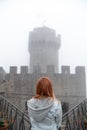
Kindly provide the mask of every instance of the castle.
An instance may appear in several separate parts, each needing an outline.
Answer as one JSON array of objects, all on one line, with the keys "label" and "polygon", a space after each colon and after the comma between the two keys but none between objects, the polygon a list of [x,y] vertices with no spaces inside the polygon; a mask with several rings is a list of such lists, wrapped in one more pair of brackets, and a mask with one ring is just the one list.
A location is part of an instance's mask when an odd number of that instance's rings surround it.
[{"label": "castle", "polygon": [[47,76],[52,80],[54,88],[54,92],[57,98],[59,98],[66,108],[66,110],[72,107],[78,103],[86,97],[86,84],[85,71],[85,67],[83,66],[77,66],[75,69],[75,73],[72,74],[70,71],[70,67],[68,66],[62,66],[61,69],[61,73],[58,72],[58,50],[60,47],[60,35],[56,37],[56,35],[55,31],[50,29],[46,27],[42,27],[34,29],[34,31],[30,32],[29,42],[30,62],[30,67],[26,66],[21,66],[21,72],[19,73],[17,73],[17,67],[15,66],[10,67],[10,72],[6,74],[2,67],[0,69],[0,92],[3,93],[4,93],[4,95],[21,109],[24,111],[25,111],[26,107],[26,103],[28,99],[32,97],[35,93],[35,84],[39,77],[43,76]]}]

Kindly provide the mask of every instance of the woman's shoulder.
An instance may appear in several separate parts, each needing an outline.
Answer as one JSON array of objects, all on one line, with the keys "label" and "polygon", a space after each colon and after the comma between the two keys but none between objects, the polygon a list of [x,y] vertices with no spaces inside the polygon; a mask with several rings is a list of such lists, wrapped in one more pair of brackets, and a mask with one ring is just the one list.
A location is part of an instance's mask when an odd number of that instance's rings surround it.
[{"label": "woman's shoulder", "polygon": [[[52,107],[50,111],[51,113],[55,114],[59,112],[62,110],[61,103],[61,101],[57,99],[54,99],[54,102]],[[55,116],[56,116],[57,115],[55,115]]]},{"label": "woman's shoulder", "polygon": [[54,106],[61,106],[61,101],[60,100],[55,98],[54,101]]},{"label": "woman's shoulder", "polygon": [[35,101],[34,100],[36,99],[32,98],[28,100],[27,103],[31,103]]}]

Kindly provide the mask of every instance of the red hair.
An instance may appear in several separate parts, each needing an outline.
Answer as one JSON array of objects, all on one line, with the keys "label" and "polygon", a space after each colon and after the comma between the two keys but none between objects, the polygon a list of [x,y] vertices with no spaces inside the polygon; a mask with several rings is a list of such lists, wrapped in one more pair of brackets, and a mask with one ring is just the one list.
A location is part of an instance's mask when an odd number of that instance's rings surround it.
[{"label": "red hair", "polygon": [[47,77],[42,77],[37,81],[36,88],[36,96],[33,97],[39,99],[41,98],[44,97],[52,97],[54,100],[53,87],[52,89],[52,84],[51,80]]}]

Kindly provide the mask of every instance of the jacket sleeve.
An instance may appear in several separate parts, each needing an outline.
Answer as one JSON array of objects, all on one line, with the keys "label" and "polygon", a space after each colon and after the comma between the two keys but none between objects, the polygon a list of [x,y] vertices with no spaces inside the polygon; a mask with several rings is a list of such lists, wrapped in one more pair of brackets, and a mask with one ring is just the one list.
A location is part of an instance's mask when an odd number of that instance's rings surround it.
[{"label": "jacket sleeve", "polygon": [[62,111],[61,102],[56,100],[54,103],[53,108],[51,110],[53,116],[54,116],[56,124],[58,128],[61,127],[62,117]]}]

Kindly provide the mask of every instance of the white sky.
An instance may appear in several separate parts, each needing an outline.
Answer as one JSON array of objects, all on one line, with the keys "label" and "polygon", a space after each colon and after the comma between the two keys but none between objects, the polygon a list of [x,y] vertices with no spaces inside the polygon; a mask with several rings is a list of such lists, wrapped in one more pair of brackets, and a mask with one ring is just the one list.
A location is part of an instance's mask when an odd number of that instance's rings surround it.
[{"label": "white sky", "polygon": [[61,48],[59,52],[59,63],[61,68],[61,65],[70,65],[72,69],[70,70],[74,72],[75,66],[80,66],[82,65],[87,67],[87,57],[86,59],[87,53],[87,0],[0,0],[0,66],[2,66],[8,73],[9,67],[10,66],[17,66],[28,65],[29,63],[28,45],[29,31],[33,31],[33,28],[45,25],[56,30],[57,34],[61,34]]}]

